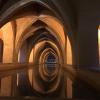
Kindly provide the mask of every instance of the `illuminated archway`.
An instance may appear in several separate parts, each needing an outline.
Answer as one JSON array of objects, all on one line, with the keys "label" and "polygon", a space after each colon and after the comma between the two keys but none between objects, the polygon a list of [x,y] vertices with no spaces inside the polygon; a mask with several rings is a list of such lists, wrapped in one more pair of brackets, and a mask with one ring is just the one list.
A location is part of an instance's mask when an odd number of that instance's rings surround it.
[{"label": "illuminated archway", "polygon": [[[30,36],[32,36],[34,32],[40,28],[44,28],[49,31],[52,35],[56,37],[55,39],[56,40],[60,43],[59,44],[58,49],[55,50],[58,52],[63,52],[60,54],[61,53],[57,54],[60,55],[62,61],[59,62],[63,64],[66,62],[68,63],[66,64],[71,64],[72,62],[73,61],[67,59],[72,59],[71,58],[71,56],[69,57],[68,55],[72,53],[70,52],[69,48],[67,51],[67,55],[66,55],[63,54],[66,53],[65,38],[67,36],[65,32],[64,27],[62,23],[59,19],[61,17],[57,16],[57,15],[54,10],[51,9],[47,4],[40,1],[34,0],[24,1],[26,2],[19,1],[23,4],[20,5],[16,4],[9,8],[7,11],[10,11],[7,13],[6,11],[4,15],[3,14],[0,20],[0,24],[1,26],[5,24],[7,22],[13,20],[15,20],[16,28],[14,30],[14,36],[13,39],[11,34],[11,37],[12,39],[9,40],[11,40],[13,44],[11,48],[11,49],[15,50],[14,55],[14,59],[11,60],[18,63],[18,59],[20,63],[21,62],[28,62],[28,60],[27,60],[29,57],[28,53],[30,54],[31,51],[31,54],[30,56],[33,55],[34,50],[31,45],[31,49],[28,48],[26,49],[31,50],[26,52],[23,52],[22,47]],[[41,27],[37,26],[36,24],[34,25],[35,21],[36,23],[37,21],[41,21],[47,24]],[[37,7],[39,7],[43,10],[38,9],[37,11]],[[40,51],[36,53],[41,54],[41,51]],[[35,31],[31,30],[32,28],[36,30]],[[35,59],[32,59],[33,56],[32,57],[30,62]],[[22,53],[24,57],[25,56],[23,60],[22,55]],[[31,10],[32,6],[34,9]],[[57,41],[55,41],[56,45],[58,45],[56,42]],[[71,47],[68,45],[67,45],[68,46],[67,48]],[[14,9],[10,9],[13,7],[14,7]],[[52,39],[48,41],[51,41],[52,43]],[[37,43],[41,41],[40,39]],[[59,51],[59,46],[61,47]],[[23,13],[23,9],[25,12]],[[66,59],[68,60],[66,61],[64,61]],[[41,22],[37,23],[40,24],[40,23]],[[28,57],[28,58],[26,57],[27,55]],[[22,13],[18,13],[21,12],[22,12]],[[22,40],[21,42],[19,41]],[[9,29],[11,29],[10,27]],[[25,34],[25,38],[24,36]],[[12,56],[11,54],[10,56]],[[19,58],[18,57],[19,54]],[[37,58],[38,60],[38,57]],[[21,61],[22,60],[24,61]]]}]

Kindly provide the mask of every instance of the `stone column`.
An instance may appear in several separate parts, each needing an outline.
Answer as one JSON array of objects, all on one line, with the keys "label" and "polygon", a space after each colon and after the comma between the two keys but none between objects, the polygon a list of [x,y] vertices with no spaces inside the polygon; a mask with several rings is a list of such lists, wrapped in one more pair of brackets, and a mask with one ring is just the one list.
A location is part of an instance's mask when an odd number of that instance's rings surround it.
[{"label": "stone column", "polygon": [[[3,51],[3,63],[12,63],[13,59],[13,30],[10,22],[8,23],[1,28],[2,34],[3,44],[4,42]],[[3,96],[11,96],[12,92],[11,94],[12,90],[12,76],[6,76],[8,77],[3,77],[1,80],[1,91],[0,95]]]}]

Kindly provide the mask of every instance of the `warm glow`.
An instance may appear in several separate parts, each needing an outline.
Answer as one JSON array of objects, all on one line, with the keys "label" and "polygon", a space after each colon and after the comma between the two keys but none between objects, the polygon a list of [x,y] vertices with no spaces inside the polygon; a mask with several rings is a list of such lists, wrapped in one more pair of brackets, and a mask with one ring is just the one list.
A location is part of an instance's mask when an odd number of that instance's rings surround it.
[{"label": "warm glow", "polygon": [[[4,25],[1,29],[2,35],[2,39],[4,43],[4,47],[3,56],[3,62],[6,63],[11,63],[13,59],[13,52],[12,54],[13,50],[13,30],[11,22],[8,22],[8,23]],[[7,56],[8,55],[10,56]]]},{"label": "warm glow", "polygon": [[19,74],[17,74],[17,87],[19,83]]},{"label": "warm glow", "polygon": [[31,64],[33,61],[33,48],[30,54],[29,61]]},{"label": "warm glow", "polygon": [[67,36],[67,64],[73,65],[72,64],[72,52],[70,42]]},{"label": "warm glow", "polygon": [[35,21],[37,17],[33,15],[27,16],[29,15],[16,19],[17,29],[16,39],[16,43],[17,43],[24,30],[28,27],[33,20]]},{"label": "warm glow", "polygon": [[98,34],[98,41],[99,53],[99,66],[100,64],[100,27],[99,25]]},{"label": "warm glow", "polygon": [[33,76],[32,78],[33,74],[33,69],[29,69],[28,71],[29,75],[29,79],[32,86],[33,84],[32,85],[33,82]]},{"label": "warm glow", "polygon": [[[14,40],[13,35],[13,30],[11,22],[9,22],[3,26],[0,30],[0,37],[3,41],[3,63],[12,63],[13,61],[13,45],[14,47],[13,42],[13,38]],[[0,82],[1,88],[0,92],[1,94],[0,95],[5,96],[6,95],[7,96],[11,95],[12,87],[11,89],[12,85],[12,76],[8,76],[6,77],[1,79],[1,84]]]},{"label": "warm glow", "polygon": [[[2,43],[1,46],[2,51],[0,56],[2,56],[1,69],[2,72],[3,70],[3,75],[1,72],[0,87],[0,96],[25,96],[26,99],[28,96],[43,97],[41,96],[47,97],[51,97],[56,96],[61,97],[72,98],[73,89],[72,84],[74,83],[71,79],[67,74],[69,74],[68,71],[64,70],[65,65],[67,70],[68,65],[72,65],[72,51],[70,42],[68,36],[66,39],[67,31],[67,27],[63,25],[62,20],[58,19],[55,12],[44,2],[40,2],[37,0],[27,0],[24,2],[18,1],[20,2],[13,2],[17,4],[15,6],[15,4],[9,7],[7,11],[3,13],[0,20],[1,24],[1,25],[6,24],[0,28],[0,38]],[[3,65],[5,66],[4,70],[2,66]],[[67,22],[68,26],[71,24]],[[100,35],[99,37],[99,42],[100,40]],[[11,8],[13,9],[15,10],[11,10]],[[6,3],[5,6],[6,8]],[[69,26],[68,29],[69,31]],[[8,63],[6,64],[3,63]]]},{"label": "warm glow", "polygon": [[20,52],[19,50],[18,57],[18,62],[20,62]]},{"label": "warm glow", "polygon": [[64,31],[63,27],[60,23],[56,18],[49,15],[42,15],[41,14],[40,19],[44,22],[52,29],[57,33],[56,36],[57,34],[60,38],[63,45],[64,47],[65,43],[65,38]]},{"label": "warm glow", "polygon": [[2,32],[0,28],[0,39],[2,39]]},{"label": "warm glow", "polygon": [[[67,64],[72,65],[72,53],[71,46],[68,36],[67,38]],[[68,76],[67,78],[67,96],[68,98],[72,98],[72,81]]]}]

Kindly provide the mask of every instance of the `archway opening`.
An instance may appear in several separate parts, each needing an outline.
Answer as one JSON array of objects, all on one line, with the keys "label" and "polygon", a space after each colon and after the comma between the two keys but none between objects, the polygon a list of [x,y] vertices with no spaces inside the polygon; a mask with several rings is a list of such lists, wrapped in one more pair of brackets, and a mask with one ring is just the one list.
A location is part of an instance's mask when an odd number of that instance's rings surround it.
[{"label": "archway opening", "polygon": [[54,54],[50,53],[49,53],[46,58],[45,61],[46,66],[47,70],[49,73],[49,74],[53,72],[55,70],[56,64],[56,58]]},{"label": "archway opening", "polygon": [[55,56],[57,56],[51,53],[49,53],[46,58],[45,60],[46,68],[49,74],[53,73],[56,68],[55,69],[57,61],[57,60]]}]

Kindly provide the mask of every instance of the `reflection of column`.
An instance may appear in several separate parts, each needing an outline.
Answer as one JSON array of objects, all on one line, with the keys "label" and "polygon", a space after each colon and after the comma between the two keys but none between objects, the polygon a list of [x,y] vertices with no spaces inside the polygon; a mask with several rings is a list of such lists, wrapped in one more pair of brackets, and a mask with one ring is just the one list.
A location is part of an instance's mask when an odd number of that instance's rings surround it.
[{"label": "reflection of column", "polygon": [[[13,59],[13,32],[12,27],[10,22],[8,23],[4,26],[1,28],[3,35],[2,33],[2,38],[4,43],[3,56],[3,63],[12,63]],[[12,83],[12,77],[10,76],[8,76],[1,79],[1,94],[0,95],[3,96],[10,96],[11,95]]]},{"label": "reflection of column", "polygon": [[0,95],[3,96],[11,96],[11,80],[12,82],[11,78],[12,80],[11,76],[7,76],[9,77],[2,78],[1,81],[1,94]]},{"label": "reflection of column", "polygon": [[72,98],[72,81],[68,76],[67,79],[67,98]]}]

